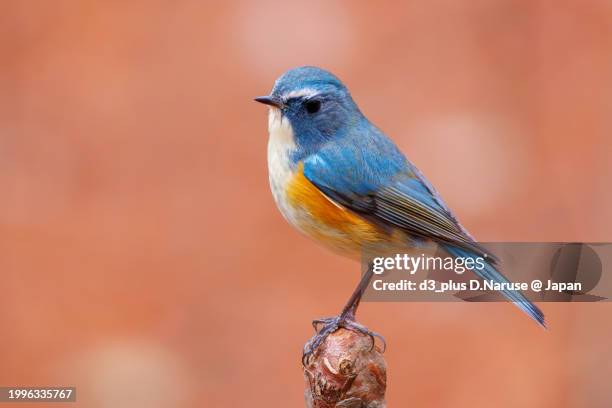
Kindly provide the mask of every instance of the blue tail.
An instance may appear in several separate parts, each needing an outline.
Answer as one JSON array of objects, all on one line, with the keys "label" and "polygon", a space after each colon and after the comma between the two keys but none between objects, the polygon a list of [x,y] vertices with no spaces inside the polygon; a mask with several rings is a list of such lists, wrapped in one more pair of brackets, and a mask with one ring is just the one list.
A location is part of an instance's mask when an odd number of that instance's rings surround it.
[{"label": "blue tail", "polygon": [[[543,314],[539,308],[528,300],[525,297],[520,291],[512,290],[503,290],[501,293],[523,311],[544,328],[546,328],[545,319]],[[473,271],[476,275],[483,279],[500,283],[509,283],[509,280],[492,266],[488,263],[485,263],[485,269],[478,269],[476,267]],[[456,257],[469,258],[473,259],[477,256],[465,249],[464,249],[449,245],[445,245],[444,248],[447,252]]]}]

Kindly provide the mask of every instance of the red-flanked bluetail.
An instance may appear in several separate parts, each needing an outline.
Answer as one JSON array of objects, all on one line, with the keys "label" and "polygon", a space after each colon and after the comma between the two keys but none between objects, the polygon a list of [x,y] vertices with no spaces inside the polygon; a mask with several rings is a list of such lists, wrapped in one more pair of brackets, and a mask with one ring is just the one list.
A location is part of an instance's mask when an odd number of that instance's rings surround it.
[{"label": "red-flanked bluetail", "polygon": [[[386,135],[369,121],[354,102],[346,86],[332,74],[317,67],[300,67],[286,72],[276,82],[270,95],[254,99],[270,107],[268,126],[269,133],[268,158],[270,185],[276,204],[288,222],[302,232],[336,251],[358,259],[363,247],[387,242],[394,245],[401,243],[411,248],[428,241],[434,241],[453,257],[481,257],[485,252],[458,221],[434,188]],[[304,355],[309,356],[327,335],[342,326],[376,336],[355,321],[355,311],[372,275],[371,269],[363,278],[339,316],[314,321],[322,327],[305,348]],[[544,327],[544,314],[518,291],[504,290],[503,294],[538,323]],[[508,282],[499,271],[494,256],[488,256],[485,269],[473,271],[485,280]]]}]

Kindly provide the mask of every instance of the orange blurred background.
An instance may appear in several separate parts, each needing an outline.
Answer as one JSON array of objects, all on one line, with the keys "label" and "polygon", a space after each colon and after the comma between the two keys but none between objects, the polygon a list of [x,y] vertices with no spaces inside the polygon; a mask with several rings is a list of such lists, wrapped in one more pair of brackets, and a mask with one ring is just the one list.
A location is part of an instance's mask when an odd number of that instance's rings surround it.
[{"label": "orange blurred background", "polygon": [[[312,335],[311,319],[337,313],[359,279],[358,265],[327,252],[290,228],[275,208],[268,186],[266,156],[267,110],[251,98],[267,93],[280,73],[299,65],[318,65],[335,72],[349,87],[358,104],[371,120],[389,134],[437,187],[467,228],[482,241],[612,241],[612,3],[603,1],[416,1],[401,5],[354,2],[240,2],[216,5],[195,1],[4,1],[0,15],[0,268],[3,288],[0,298],[0,385],[76,385],[79,407],[303,407],[301,346]],[[411,303],[365,303],[359,320],[387,337],[389,407],[609,407],[612,401],[609,385],[612,368],[610,304],[541,304],[551,328],[545,332],[509,304]]]}]

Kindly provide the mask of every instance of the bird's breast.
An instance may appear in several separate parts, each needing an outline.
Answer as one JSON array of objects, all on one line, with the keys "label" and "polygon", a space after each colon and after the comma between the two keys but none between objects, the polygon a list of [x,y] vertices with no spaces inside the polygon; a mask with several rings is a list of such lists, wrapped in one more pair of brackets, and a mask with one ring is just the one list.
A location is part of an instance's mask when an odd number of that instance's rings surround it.
[{"label": "bird's breast", "polygon": [[268,156],[269,178],[272,193],[278,208],[288,222],[300,231],[329,247],[337,251],[350,256],[358,256],[362,247],[370,243],[376,243],[389,238],[382,229],[336,203],[326,196],[304,176],[302,163],[291,163],[291,155],[295,150],[296,146],[293,140],[292,130],[289,123],[283,123],[287,120],[274,115],[271,111],[269,122],[270,137],[268,145]]}]

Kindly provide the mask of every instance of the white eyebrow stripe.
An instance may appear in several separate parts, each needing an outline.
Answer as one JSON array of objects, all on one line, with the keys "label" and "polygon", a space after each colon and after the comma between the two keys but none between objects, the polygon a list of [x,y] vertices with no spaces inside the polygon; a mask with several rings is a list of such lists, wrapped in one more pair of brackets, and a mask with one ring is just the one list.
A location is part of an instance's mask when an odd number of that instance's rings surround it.
[{"label": "white eyebrow stripe", "polygon": [[300,97],[311,97],[315,96],[319,94],[319,91],[316,90],[311,88],[305,88],[298,90],[292,91],[283,95],[283,99],[286,100],[293,98]]}]

